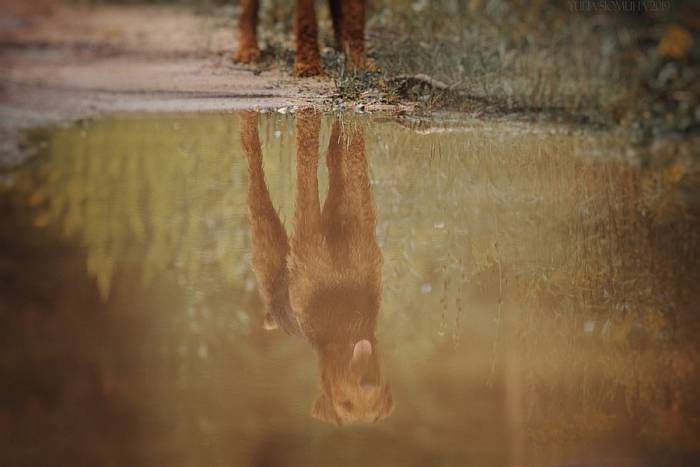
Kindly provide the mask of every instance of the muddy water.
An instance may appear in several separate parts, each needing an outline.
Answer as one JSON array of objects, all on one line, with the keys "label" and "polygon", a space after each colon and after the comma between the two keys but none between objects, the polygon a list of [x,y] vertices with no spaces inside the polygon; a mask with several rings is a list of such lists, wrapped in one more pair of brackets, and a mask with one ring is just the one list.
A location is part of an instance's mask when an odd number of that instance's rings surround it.
[{"label": "muddy water", "polygon": [[[609,136],[511,124],[409,125],[383,118],[315,117],[267,113],[252,117],[233,114],[115,117],[36,132],[31,138],[39,153],[30,165],[3,177],[0,276],[0,465],[228,466],[319,465],[690,465],[700,454],[698,302],[700,232],[694,167],[677,147],[649,162]],[[281,324],[292,332],[263,329],[265,309]]]}]

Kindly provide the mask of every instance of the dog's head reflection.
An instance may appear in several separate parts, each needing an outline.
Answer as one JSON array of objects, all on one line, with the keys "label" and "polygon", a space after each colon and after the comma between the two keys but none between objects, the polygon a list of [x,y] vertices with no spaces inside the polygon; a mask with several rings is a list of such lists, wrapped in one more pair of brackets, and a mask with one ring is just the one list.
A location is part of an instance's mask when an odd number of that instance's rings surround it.
[{"label": "dog's head reflection", "polygon": [[321,394],[313,405],[312,415],[321,420],[339,425],[354,422],[377,422],[392,413],[393,403],[389,387],[383,378],[375,333],[381,297],[382,256],[375,237],[376,219],[369,178],[361,124],[334,122],[326,159],[329,177],[328,194],[322,208],[319,199],[317,173],[319,154],[320,115],[312,111],[302,111],[297,116],[296,141],[297,145],[296,164],[297,175],[293,236],[289,239],[272,203],[264,177],[256,114],[244,113],[241,132],[244,152],[248,161],[249,183],[247,201],[252,243],[252,261],[265,311],[264,325],[267,330],[279,328],[307,339],[318,355],[321,375]]},{"label": "dog's head reflection", "polygon": [[325,421],[340,424],[359,422],[374,423],[388,416],[393,411],[393,401],[389,387],[383,380],[376,348],[369,340],[361,340],[342,348],[330,350],[325,357],[321,357],[322,392],[314,404],[312,413],[315,417]]}]

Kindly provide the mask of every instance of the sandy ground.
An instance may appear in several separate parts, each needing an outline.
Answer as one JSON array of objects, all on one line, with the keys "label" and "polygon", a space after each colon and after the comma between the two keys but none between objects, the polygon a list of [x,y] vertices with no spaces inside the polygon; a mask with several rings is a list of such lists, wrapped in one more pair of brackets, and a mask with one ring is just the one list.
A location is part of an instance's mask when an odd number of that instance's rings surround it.
[{"label": "sandy ground", "polygon": [[21,157],[16,136],[23,128],[108,112],[133,111],[193,111],[312,105],[319,105],[335,92],[333,84],[329,79],[297,79],[279,70],[257,73],[245,66],[235,64],[229,59],[235,47],[235,24],[231,17],[202,16],[187,10],[161,6],[110,6],[90,7],[68,6],[30,0],[28,4],[11,2],[0,7],[0,166],[14,165]]}]

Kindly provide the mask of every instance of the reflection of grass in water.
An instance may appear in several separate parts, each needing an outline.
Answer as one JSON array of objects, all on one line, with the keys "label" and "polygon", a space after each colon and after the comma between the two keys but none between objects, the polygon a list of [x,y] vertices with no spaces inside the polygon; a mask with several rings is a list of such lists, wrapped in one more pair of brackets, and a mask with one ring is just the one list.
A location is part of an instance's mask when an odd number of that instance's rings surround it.
[{"label": "reflection of grass in water", "polygon": [[238,150],[230,147],[232,140],[236,145],[237,119],[201,117],[184,121],[180,118],[145,118],[134,119],[106,119],[79,127],[56,130],[50,138],[50,156],[39,169],[43,183],[32,196],[36,201],[49,200],[45,215],[49,222],[60,222],[66,234],[78,236],[88,250],[88,271],[96,277],[103,296],[107,297],[115,263],[121,261],[143,261],[143,280],[146,285],[168,268],[175,267],[187,278],[196,277],[202,264],[215,260],[225,278],[239,278],[246,268],[238,254],[231,256],[234,250],[242,251],[246,242],[244,224],[244,200],[238,195],[245,181],[243,172],[234,170],[240,164]]},{"label": "reflection of grass in water", "polygon": [[[498,395],[484,385],[489,378],[505,395],[530,404],[500,415],[516,430],[528,428],[533,439],[545,442],[592,441],[605,434],[638,432],[666,447],[692,446],[686,435],[696,427],[687,415],[696,407],[691,395],[696,381],[692,284],[697,281],[698,230],[694,220],[684,214],[684,206],[662,195],[680,180],[664,171],[642,172],[620,160],[595,160],[585,154],[621,151],[613,138],[526,132],[504,125],[422,135],[392,124],[370,125],[350,119],[344,124],[364,124],[378,215],[378,235],[385,257],[381,339],[391,371],[400,378],[413,373],[422,377],[413,384],[397,384],[397,400],[412,400],[396,411],[396,427],[418,418],[432,429],[418,434],[416,441],[453,450],[460,436],[480,436],[461,420],[444,421],[446,401],[479,394],[492,407]],[[139,264],[144,284],[173,273],[192,300],[216,293],[222,283],[241,284],[250,279],[244,193],[245,171],[238,143],[237,115],[200,115],[195,119],[172,117],[103,120],[81,127],[59,130],[51,136],[50,156],[35,167],[32,200],[46,213],[40,223],[59,223],[67,233],[79,237],[88,251],[88,267],[106,296],[117,263]],[[260,121],[266,171],[274,202],[289,225],[293,206],[293,120],[273,113]],[[455,416],[481,417],[480,405],[455,412]],[[324,122],[321,149],[326,152],[329,121]],[[496,439],[502,423],[490,427]],[[327,176],[321,163],[321,186]]]},{"label": "reflection of grass in water", "polygon": [[[406,294],[406,289],[418,290],[422,282],[430,282],[443,296],[425,300],[420,319],[405,323],[414,332],[441,329],[439,313],[444,302],[449,304],[448,321],[461,321],[462,342],[474,341],[480,332],[497,342],[496,351],[506,379],[513,364],[527,402],[527,425],[534,428],[532,435],[541,440],[560,442],[625,431],[637,422],[643,424],[643,436],[660,443],[674,443],[698,449],[692,433],[699,427],[690,415],[697,407],[693,393],[699,379],[694,364],[698,354],[692,343],[697,326],[693,311],[696,302],[692,284],[698,280],[698,221],[671,195],[679,181],[666,171],[643,173],[626,162],[609,159],[593,160],[584,156],[602,149],[617,152],[615,140],[594,142],[585,137],[509,132],[508,128],[422,136],[381,126],[374,136],[380,161],[373,164],[378,199],[391,199],[379,213],[386,250],[396,250],[384,279],[394,303],[391,310],[416,309],[415,294]],[[466,282],[466,309],[458,311],[460,282]]]}]

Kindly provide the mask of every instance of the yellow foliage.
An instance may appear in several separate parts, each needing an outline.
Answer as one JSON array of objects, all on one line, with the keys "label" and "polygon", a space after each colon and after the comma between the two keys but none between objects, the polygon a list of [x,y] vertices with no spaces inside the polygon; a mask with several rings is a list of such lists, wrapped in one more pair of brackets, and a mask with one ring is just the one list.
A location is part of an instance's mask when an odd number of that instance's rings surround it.
[{"label": "yellow foliage", "polygon": [[671,25],[666,32],[658,47],[659,52],[662,56],[674,59],[681,59],[686,56],[693,46],[693,37],[691,33],[683,27],[679,25]]}]

